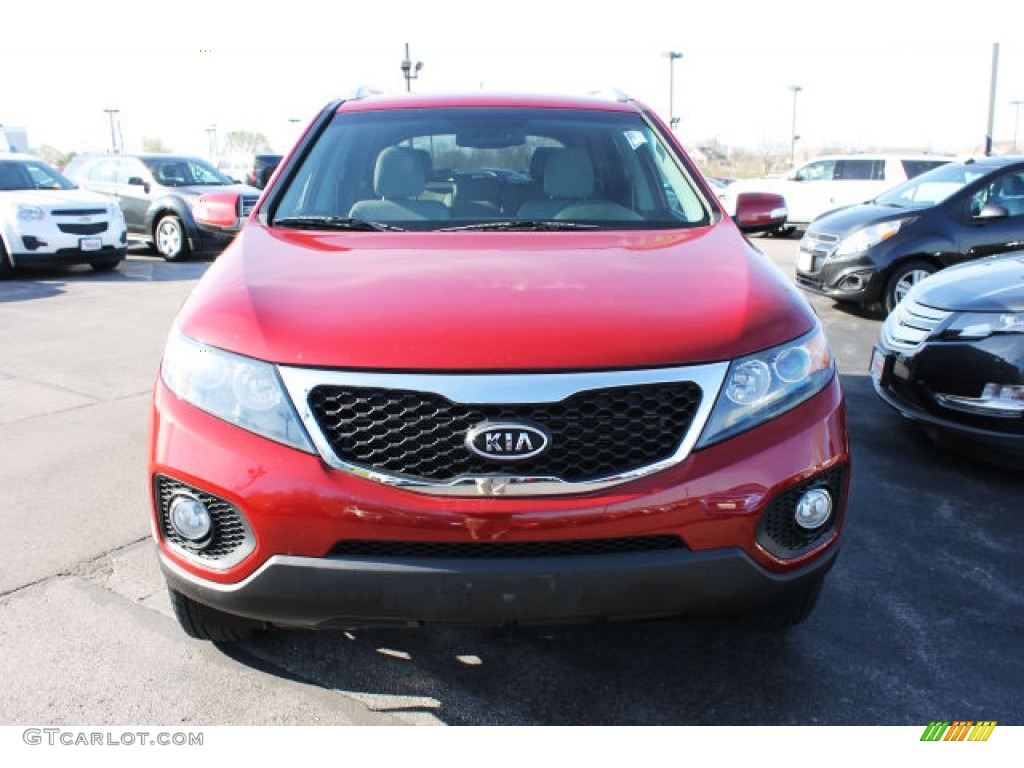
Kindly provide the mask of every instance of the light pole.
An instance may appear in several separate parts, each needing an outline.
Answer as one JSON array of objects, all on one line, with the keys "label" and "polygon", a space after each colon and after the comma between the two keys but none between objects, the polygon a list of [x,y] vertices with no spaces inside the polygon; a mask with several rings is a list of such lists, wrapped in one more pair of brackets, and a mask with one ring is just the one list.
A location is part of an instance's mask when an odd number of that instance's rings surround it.
[{"label": "light pole", "polygon": [[789,87],[793,94],[792,124],[791,129],[791,159],[790,163],[791,167],[795,166],[795,149],[797,141],[800,137],[797,133],[797,94],[803,90],[801,86],[797,85],[793,85]]},{"label": "light pole", "polygon": [[674,68],[676,60],[683,58],[683,53],[676,51],[670,51],[663,54],[669,59],[670,67],[669,102],[669,119],[670,127],[674,132],[680,120],[675,114],[674,103]]},{"label": "light pole", "polygon": [[216,160],[218,156],[217,135],[217,126],[215,122],[205,129],[208,135],[208,149],[209,155],[212,160]]},{"label": "light pole", "polygon": [[1014,100],[1010,102],[1011,106],[1015,107],[1015,117],[1013,139],[1013,148],[1012,150],[1013,154],[1017,154],[1017,143],[1020,109],[1021,105],[1024,104],[1024,100]]},{"label": "light pole", "polygon": [[992,52],[992,62],[990,84],[990,94],[988,120],[987,131],[985,141],[985,156],[991,156],[993,148],[993,136],[997,82],[999,51],[1000,45],[994,42]]},{"label": "light pole", "polygon": [[423,62],[418,61],[413,64],[410,57],[409,44],[405,43],[405,57],[402,61],[400,66],[406,81],[407,92],[411,92],[411,81],[419,78],[419,73],[423,66]]},{"label": "light pole", "polygon": [[115,116],[119,114],[119,109],[108,108],[103,111],[108,115],[110,125],[111,139],[112,153],[117,153],[118,151],[117,133],[115,130]]}]

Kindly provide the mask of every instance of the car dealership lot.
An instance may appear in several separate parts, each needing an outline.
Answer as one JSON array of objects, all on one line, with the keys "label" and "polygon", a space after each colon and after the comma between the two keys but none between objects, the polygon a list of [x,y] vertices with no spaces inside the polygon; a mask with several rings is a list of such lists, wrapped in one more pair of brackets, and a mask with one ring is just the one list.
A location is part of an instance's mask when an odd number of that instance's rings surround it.
[{"label": "car dealership lot", "polygon": [[[880,320],[839,311],[828,299],[813,298],[837,355],[846,392],[854,461],[852,491],[843,551],[812,617],[785,637],[749,633],[708,622],[663,622],[552,628],[277,633],[225,650],[185,638],[172,618],[148,533],[145,467],[147,401],[162,343],[176,309],[208,262],[169,263],[134,252],[114,273],[34,272],[0,283],[0,521],[4,528],[0,577],[0,641],[8,651],[0,662],[0,723],[186,723],[711,724],[925,724],[935,719],[992,720],[1024,725],[1022,642],[1024,635],[1024,562],[1018,552],[1024,540],[1024,478],[941,451],[882,404],[872,390],[866,368]],[[758,243],[791,279],[798,241],[758,239]]]}]

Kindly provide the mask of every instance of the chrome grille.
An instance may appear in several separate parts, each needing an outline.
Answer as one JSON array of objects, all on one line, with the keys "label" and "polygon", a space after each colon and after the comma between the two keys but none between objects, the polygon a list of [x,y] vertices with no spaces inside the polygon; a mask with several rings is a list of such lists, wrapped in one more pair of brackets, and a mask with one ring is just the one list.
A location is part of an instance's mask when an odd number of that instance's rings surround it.
[{"label": "chrome grille", "polygon": [[245,218],[249,215],[258,200],[258,196],[252,195],[240,195],[240,217]]},{"label": "chrome grille", "polygon": [[838,245],[840,237],[812,230],[808,230],[800,242],[798,264],[801,270],[805,272],[819,272],[822,262],[834,253]]},{"label": "chrome grille", "polygon": [[691,382],[682,382],[584,391],[557,403],[460,405],[433,393],[372,388],[321,386],[310,392],[309,405],[319,425],[339,459],[392,476],[446,483],[465,476],[484,476],[508,471],[508,467],[471,453],[465,446],[467,433],[477,425],[512,421],[539,426],[550,434],[551,447],[539,456],[516,462],[514,472],[530,476],[557,478],[566,482],[588,482],[631,471],[667,459],[675,453],[690,426],[701,398],[701,389]]},{"label": "chrome grille", "polygon": [[[319,456],[330,466],[370,480],[425,494],[451,496],[538,496],[595,492],[666,469],[685,460],[694,448],[709,416],[730,364],[723,362],[673,368],[557,373],[492,374],[382,373],[279,366],[279,373]],[[550,438],[544,451],[500,462],[466,444],[471,437],[494,422],[540,430]]]},{"label": "chrome grille", "polygon": [[85,208],[81,209],[54,209],[50,212],[55,216],[74,216],[78,217],[87,216],[108,215],[108,211],[104,208]]},{"label": "chrome grille", "polygon": [[952,313],[947,311],[932,308],[905,298],[896,306],[883,325],[882,336],[883,343],[889,348],[902,351],[913,350],[925,341]]}]

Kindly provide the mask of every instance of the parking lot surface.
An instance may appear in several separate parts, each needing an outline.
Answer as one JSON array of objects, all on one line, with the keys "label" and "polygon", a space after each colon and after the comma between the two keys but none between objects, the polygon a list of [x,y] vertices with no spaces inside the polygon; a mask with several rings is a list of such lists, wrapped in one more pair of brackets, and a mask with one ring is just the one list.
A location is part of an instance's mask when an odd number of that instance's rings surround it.
[{"label": "parking lot surface", "polygon": [[[0,283],[0,552],[0,681],[0,722],[7,724],[427,724],[926,725],[933,720],[995,720],[1002,724],[1024,724],[1024,592],[1024,477],[942,450],[884,406],[872,390],[866,367],[881,320],[813,298],[837,356],[846,396],[854,462],[852,490],[842,551],[812,618],[785,636],[754,633],[713,622],[669,621],[535,629],[450,629],[331,632],[279,631],[229,649],[191,640],[181,633],[170,610],[149,536],[145,448],[148,399],[163,342],[177,308],[209,262],[170,263],[137,251],[110,275],[79,271],[31,273]],[[760,238],[754,242],[791,278],[798,241]]]}]

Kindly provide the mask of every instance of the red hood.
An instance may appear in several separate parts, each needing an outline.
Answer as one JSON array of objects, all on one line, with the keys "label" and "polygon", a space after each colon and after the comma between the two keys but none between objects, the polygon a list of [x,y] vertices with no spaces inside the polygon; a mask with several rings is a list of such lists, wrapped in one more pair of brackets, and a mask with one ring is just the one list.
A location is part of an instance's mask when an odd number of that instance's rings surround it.
[{"label": "red hood", "polygon": [[308,233],[266,228],[252,220],[198,284],[181,314],[181,329],[186,335],[222,348],[269,361],[307,366],[393,370],[536,370],[653,367],[733,358],[795,337],[813,327],[813,315],[795,289],[727,223],[700,229],[666,232],[614,232]]}]

